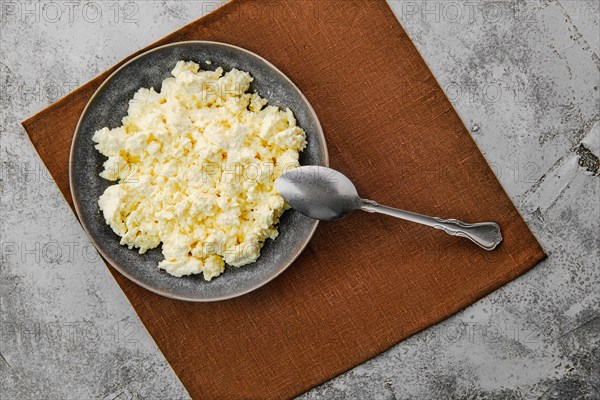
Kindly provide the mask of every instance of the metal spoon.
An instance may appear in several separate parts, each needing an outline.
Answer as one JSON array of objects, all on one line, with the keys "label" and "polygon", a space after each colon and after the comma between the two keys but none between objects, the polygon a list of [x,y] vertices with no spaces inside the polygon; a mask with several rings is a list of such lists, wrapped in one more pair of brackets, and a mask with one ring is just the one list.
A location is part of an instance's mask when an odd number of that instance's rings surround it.
[{"label": "metal spoon", "polygon": [[362,210],[372,213],[376,212],[425,225],[441,230],[451,235],[464,237],[470,240],[485,250],[493,250],[501,243],[502,237],[499,225],[493,222],[486,222],[470,224],[454,219],[445,220],[437,217],[430,217],[402,210],[380,205],[374,201],[360,198],[354,185],[345,175],[333,169],[317,166],[305,166],[288,171],[281,175],[275,182],[276,188],[287,203],[294,209],[311,218],[330,221],[339,219],[356,210]]}]

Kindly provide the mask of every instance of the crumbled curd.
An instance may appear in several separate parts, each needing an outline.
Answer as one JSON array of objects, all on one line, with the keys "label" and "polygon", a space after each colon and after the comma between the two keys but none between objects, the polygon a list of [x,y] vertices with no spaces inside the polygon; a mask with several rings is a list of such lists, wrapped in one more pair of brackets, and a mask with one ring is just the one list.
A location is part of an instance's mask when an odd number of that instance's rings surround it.
[{"label": "crumbled curd", "polygon": [[119,183],[108,187],[99,199],[99,206],[107,223],[121,239],[120,243],[143,253],[162,244],[164,259],[158,266],[175,276],[203,273],[204,279],[209,280],[223,272],[225,263],[238,267],[257,261],[265,239],[278,236],[276,225],[286,206],[274,186],[274,180],[288,169],[298,167],[299,152],[306,147],[305,132],[297,126],[293,113],[270,105],[256,93],[247,93],[253,79],[249,73],[234,69],[224,74],[220,67],[215,71],[201,71],[197,63],[179,61],[172,72],[173,77],[164,80],[160,92],[144,88],[140,89],[129,103],[128,114],[122,121],[123,125],[114,129],[104,128],[95,132],[93,139],[99,152],[108,157],[100,176]]}]

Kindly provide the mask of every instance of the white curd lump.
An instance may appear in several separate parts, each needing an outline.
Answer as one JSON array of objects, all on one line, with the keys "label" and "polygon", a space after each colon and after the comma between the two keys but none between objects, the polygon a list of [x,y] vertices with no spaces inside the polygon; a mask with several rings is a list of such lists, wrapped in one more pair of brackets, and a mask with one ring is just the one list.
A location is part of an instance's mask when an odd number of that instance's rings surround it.
[{"label": "white curd lump", "polygon": [[215,71],[201,71],[197,63],[179,61],[169,77],[163,81],[161,90],[141,88],[130,102],[127,115],[116,129],[103,128],[95,132],[93,139],[99,152],[108,157],[100,176],[117,183],[107,188],[97,201],[106,221],[121,239],[120,243],[143,253],[162,244],[163,260],[157,266],[175,277],[203,273],[204,279],[210,280],[223,272],[225,263],[237,267],[256,262],[265,239],[278,236],[276,225],[287,206],[275,189],[274,180],[287,170],[299,166],[299,154],[306,146],[305,132],[297,126],[292,112],[267,105],[267,100],[256,93],[247,93],[252,79],[250,73],[234,69],[224,74],[220,67]]}]

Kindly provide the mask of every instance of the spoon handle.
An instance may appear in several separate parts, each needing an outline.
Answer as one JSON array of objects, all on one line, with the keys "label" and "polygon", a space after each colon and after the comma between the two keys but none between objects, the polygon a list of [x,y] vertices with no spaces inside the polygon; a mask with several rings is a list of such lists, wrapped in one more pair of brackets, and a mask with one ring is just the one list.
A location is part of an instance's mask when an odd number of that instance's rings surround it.
[{"label": "spoon handle", "polygon": [[495,249],[503,240],[499,225],[493,222],[486,222],[470,224],[454,219],[444,219],[436,217],[431,217],[394,208],[382,205],[370,200],[363,199],[360,209],[367,212],[374,213],[379,213],[410,221],[432,227],[441,230],[450,235],[464,237],[470,240],[482,248],[489,251]]}]

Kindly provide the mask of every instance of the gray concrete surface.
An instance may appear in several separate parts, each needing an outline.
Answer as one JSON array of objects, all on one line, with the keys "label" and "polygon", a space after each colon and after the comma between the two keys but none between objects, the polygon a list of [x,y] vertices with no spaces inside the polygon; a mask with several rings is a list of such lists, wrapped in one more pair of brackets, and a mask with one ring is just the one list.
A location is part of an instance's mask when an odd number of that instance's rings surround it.
[{"label": "gray concrete surface", "polygon": [[[455,316],[403,342],[374,359],[301,396],[305,399],[600,399],[600,276],[598,144],[600,137],[600,7],[596,0],[510,1],[389,1],[392,7],[455,106],[506,189],[550,257],[533,270]],[[89,243],[18,123],[135,51],[220,5],[216,1],[101,1],[0,2],[0,191],[1,253],[0,282],[0,399],[184,399],[189,397]]]}]

